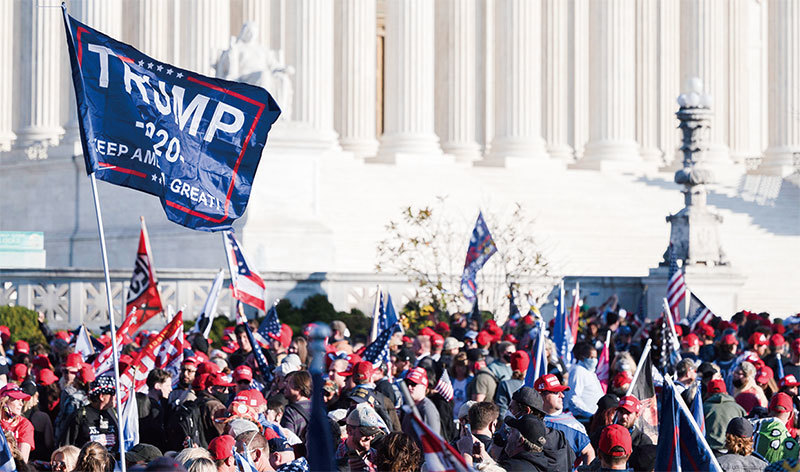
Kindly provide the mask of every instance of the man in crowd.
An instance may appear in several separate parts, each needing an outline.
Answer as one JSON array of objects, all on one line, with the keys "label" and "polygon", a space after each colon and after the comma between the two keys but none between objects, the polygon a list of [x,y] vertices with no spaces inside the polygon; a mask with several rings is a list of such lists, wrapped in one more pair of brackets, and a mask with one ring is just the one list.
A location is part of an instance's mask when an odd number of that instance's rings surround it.
[{"label": "man in crowd", "polygon": [[301,439],[305,439],[311,410],[311,402],[310,398],[312,389],[311,376],[308,371],[303,370],[290,373],[286,378],[286,386],[284,390],[284,394],[289,403],[286,407],[284,414],[281,420],[281,426],[287,428],[295,434]]},{"label": "man in crowd", "polygon": [[480,349],[470,349],[467,353],[468,359],[471,363],[470,366],[474,376],[472,383],[468,387],[468,398],[473,401],[479,402],[494,399],[498,383],[496,376],[489,370],[486,364],[486,358]]},{"label": "man in crowd", "polygon": [[571,413],[564,413],[563,408],[564,391],[569,390],[568,386],[562,385],[554,374],[546,374],[535,381],[534,388],[541,394],[543,401],[543,410],[546,415],[544,419],[546,426],[563,432],[568,443],[581,462],[585,464],[591,463],[596,456],[585,428],[581,423],[577,421]]}]

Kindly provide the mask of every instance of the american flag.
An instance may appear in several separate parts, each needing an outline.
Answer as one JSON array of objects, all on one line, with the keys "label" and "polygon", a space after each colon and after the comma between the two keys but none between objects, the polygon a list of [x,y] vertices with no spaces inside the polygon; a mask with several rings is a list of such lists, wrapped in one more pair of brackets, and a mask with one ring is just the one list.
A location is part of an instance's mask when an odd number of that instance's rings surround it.
[{"label": "american flag", "polygon": [[239,472],[257,472],[257,469],[255,465],[252,461],[249,455],[249,451],[247,451],[243,454],[237,453],[235,446],[233,449],[233,453],[235,461],[236,469]]},{"label": "american flag", "polygon": [[266,339],[276,338],[280,336],[281,326],[276,308],[278,301],[277,299],[267,312],[266,316],[259,326],[257,332]]},{"label": "american flag", "polygon": [[15,463],[8,443],[4,432],[0,426],[0,472],[16,472],[17,468]]},{"label": "american flag", "polygon": [[412,424],[422,446],[422,450],[424,458],[425,468],[428,472],[467,472],[469,469],[463,457],[449,444],[431,430],[416,414],[412,414]]},{"label": "american flag", "polygon": [[680,355],[675,346],[676,341],[673,337],[672,330],[666,317],[670,315],[664,314],[661,318],[660,332],[661,340],[660,346],[659,369],[662,373],[671,371],[680,359]]},{"label": "american flag", "polygon": [[269,364],[262,350],[257,342],[253,332],[247,323],[244,323],[246,333],[250,342],[256,363],[262,375],[264,382],[268,384],[272,382],[272,370],[270,369]]},{"label": "american flag", "polygon": [[254,271],[250,270],[243,253],[239,245],[231,231],[224,231],[224,239],[231,278],[233,295],[234,298],[261,310],[266,310],[264,293],[265,289],[265,284],[262,278]]},{"label": "american flag", "polygon": [[368,361],[375,365],[379,365],[382,362],[386,362],[389,356],[389,347],[391,338],[399,324],[395,323],[391,328],[382,330],[374,341],[367,346],[362,357],[363,360]]},{"label": "american flag", "polygon": [[689,307],[690,319],[690,330],[694,330],[697,324],[701,322],[707,323],[712,319],[714,315],[698,297],[694,293],[690,293],[690,302]]},{"label": "american flag", "polygon": [[453,387],[449,375],[448,371],[444,369],[442,374],[434,388],[434,390],[440,394],[443,398],[449,402],[453,399],[454,393]]},{"label": "american flag", "polygon": [[669,275],[667,287],[667,298],[675,325],[680,322],[680,305],[685,298],[686,292],[686,288],[683,271],[677,266],[677,257],[674,248],[671,243],[668,250],[669,254]]}]

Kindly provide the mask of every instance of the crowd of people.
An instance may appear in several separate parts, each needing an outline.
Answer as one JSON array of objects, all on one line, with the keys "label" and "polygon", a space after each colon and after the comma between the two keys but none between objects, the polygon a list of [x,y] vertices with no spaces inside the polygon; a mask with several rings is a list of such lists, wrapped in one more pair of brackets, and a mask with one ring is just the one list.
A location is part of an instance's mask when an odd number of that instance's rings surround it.
[{"label": "crowd of people", "polygon": [[[660,320],[644,322],[632,313],[606,307],[582,309],[578,336],[568,359],[559,352],[550,335],[545,340],[546,366],[534,380],[530,371],[537,315],[514,316],[501,326],[459,312],[442,321],[397,332],[389,344],[388,362],[373,363],[364,359],[366,343],[352,338],[344,322],[333,321],[324,354],[323,396],[337,468],[343,471],[430,471],[413,414],[448,446],[445,450],[468,466],[483,471],[655,470],[658,437],[641,425],[647,401],[630,393],[645,342],[667,335]],[[0,364],[0,422],[18,470],[111,471],[124,460],[129,470],[186,470],[192,472],[236,472],[238,452],[259,471],[299,472],[309,470],[308,442],[313,390],[308,328],[295,334],[287,324],[263,346],[250,344],[255,323],[226,328],[221,343],[213,343],[198,333],[188,333],[180,372],[150,369],[144,390],[136,393],[139,442],[119,458],[122,425],[117,416],[114,375],[93,372],[91,360],[74,351],[71,332],[52,332],[40,315],[39,326],[48,343],[11,342],[9,328],[0,325],[0,339],[8,349]],[[705,439],[723,470],[769,470],[770,464],[797,464],[800,373],[800,318],[772,319],[765,313],[738,312],[728,322],[716,317],[689,330],[688,321],[675,325],[681,352],[651,349],[656,391],[668,373],[686,404],[702,399]],[[119,363],[127,366],[149,338],[142,332],[122,345]],[[608,349],[608,375],[598,376],[598,354]],[[260,368],[253,349],[261,349],[271,372]]]}]

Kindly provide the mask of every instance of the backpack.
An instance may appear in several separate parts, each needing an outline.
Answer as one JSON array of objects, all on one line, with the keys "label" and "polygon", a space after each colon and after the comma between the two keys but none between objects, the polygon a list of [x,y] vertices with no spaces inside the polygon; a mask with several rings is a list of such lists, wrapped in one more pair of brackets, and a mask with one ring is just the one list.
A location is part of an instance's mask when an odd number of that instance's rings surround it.
[{"label": "backpack", "polygon": [[200,408],[195,401],[185,401],[174,407],[174,408],[165,427],[167,438],[168,450],[181,450],[187,447],[200,447],[207,448],[208,446],[202,427]]}]

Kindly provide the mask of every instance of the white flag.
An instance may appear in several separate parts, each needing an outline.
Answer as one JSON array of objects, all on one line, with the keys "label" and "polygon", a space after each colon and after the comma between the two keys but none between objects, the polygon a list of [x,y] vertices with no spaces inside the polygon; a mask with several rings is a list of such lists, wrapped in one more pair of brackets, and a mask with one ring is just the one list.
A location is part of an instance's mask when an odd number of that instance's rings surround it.
[{"label": "white flag", "polygon": [[197,317],[195,325],[192,328],[191,332],[200,332],[201,321],[207,318],[207,322],[203,331],[203,337],[208,338],[216,313],[220,291],[221,291],[224,277],[224,271],[220,270],[216,276],[210,289],[202,311]]},{"label": "white flag", "polygon": [[95,353],[94,347],[91,341],[90,336],[84,325],[81,325],[79,332],[77,333],[75,345],[75,352],[79,353],[83,357],[84,361],[91,355]]}]

